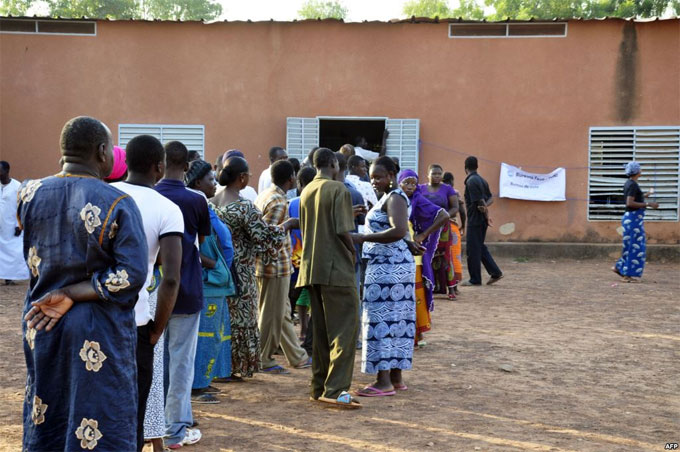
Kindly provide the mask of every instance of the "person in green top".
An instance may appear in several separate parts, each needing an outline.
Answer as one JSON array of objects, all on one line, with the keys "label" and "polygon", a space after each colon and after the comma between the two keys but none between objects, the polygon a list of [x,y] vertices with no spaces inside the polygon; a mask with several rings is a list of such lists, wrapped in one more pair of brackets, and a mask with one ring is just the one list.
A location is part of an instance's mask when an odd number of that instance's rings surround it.
[{"label": "person in green top", "polygon": [[314,153],[314,164],[318,174],[307,186],[300,198],[300,229],[304,238],[300,270],[296,287],[307,287],[310,295],[313,337],[311,399],[348,408],[357,408],[361,406],[348,392],[352,380],[355,355],[355,344],[358,327],[358,297],[354,274],[355,250],[350,234],[355,227],[350,193],[343,183],[333,180],[339,169],[337,158],[331,149],[321,148]]}]

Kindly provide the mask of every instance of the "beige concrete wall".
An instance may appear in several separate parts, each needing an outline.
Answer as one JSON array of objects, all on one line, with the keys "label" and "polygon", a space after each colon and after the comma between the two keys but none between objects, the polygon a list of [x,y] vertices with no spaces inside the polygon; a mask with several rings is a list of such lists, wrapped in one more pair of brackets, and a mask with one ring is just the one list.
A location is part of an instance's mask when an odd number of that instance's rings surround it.
[{"label": "beige concrete wall", "polygon": [[[531,171],[531,166],[587,167],[589,126],[680,125],[680,20],[630,24],[617,20],[569,23],[567,38],[495,39],[448,39],[447,24],[347,24],[328,22],[277,23],[183,23],[99,22],[97,37],[0,34],[0,158],[11,161],[15,178],[43,176],[57,171],[59,131],[67,119],[84,113],[102,119],[116,135],[118,123],[205,124],[207,158],[212,161],[219,152],[236,147],[245,151],[255,175],[267,166],[266,153],[271,145],[285,145],[285,121],[287,116],[380,116],[421,119],[421,140],[459,151],[453,152],[423,145],[420,163],[422,177],[428,164],[438,162],[457,176],[457,188],[463,186],[463,159],[468,153],[495,162],[505,161]],[[491,212],[496,226],[489,233],[491,240],[562,240],[618,241],[617,222],[590,222],[586,221],[587,169],[571,169],[567,171],[567,197],[575,200],[558,203],[544,203],[499,199]],[[680,241],[679,223],[647,223],[650,242],[676,243]],[[638,55],[627,65],[619,65],[621,41],[636,36]],[[480,170],[497,193],[499,165],[482,162]],[[515,233],[499,235],[499,225],[515,222]],[[634,71],[635,84],[621,85],[617,80],[630,80]],[[629,108],[616,100],[630,95]]]}]

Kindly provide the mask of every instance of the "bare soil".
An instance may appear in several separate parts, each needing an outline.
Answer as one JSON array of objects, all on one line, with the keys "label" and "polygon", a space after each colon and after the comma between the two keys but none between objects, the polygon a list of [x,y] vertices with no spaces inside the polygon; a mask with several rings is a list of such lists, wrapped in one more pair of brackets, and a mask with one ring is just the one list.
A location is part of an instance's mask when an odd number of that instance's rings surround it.
[{"label": "bare soil", "polygon": [[[292,370],[290,375],[257,375],[246,383],[222,384],[221,405],[194,405],[194,412],[204,436],[201,442],[186,451],[346,451],[350,450],[401,451],[448,451],[453,450],[620,451],[663,450],[666,442],[680,442],[680,266],[676,264],[650,264],[646,270],[643,284],[625,284],[610,271],[611,261],[498,260],[507,277],[495,285],[465,289],[458,301],[437,300],[427,347],[415,351],[413,370],[405,373],[408,390],[393,397],[362,399],[362,410],[345,411],[308,401],[309,370]],[[0,287],[0,444],[0,450],[16,451],[21,449],[21,410],[25,376],[20,323],[20,312],[26,286]],[[371,376],[359,372],[360,356],[358,351],[353,390],[372,382]]]}]

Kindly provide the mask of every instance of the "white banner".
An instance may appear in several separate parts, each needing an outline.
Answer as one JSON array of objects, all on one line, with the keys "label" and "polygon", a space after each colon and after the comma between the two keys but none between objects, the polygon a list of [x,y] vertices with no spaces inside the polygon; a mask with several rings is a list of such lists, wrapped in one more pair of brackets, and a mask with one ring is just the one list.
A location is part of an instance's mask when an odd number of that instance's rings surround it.
[{"label": "white banner", "polygon": [[537,201],[565,201],[566,172],[564,168],[559,168],[548,174],[537,174],[524,171],[517,167],[502,162],[500,176],[500,197]]}]

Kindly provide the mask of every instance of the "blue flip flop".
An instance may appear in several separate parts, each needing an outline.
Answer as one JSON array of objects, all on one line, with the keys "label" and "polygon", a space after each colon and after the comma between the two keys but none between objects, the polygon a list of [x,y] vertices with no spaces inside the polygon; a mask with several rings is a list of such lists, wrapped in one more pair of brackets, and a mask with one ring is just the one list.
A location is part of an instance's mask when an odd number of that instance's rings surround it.
[{"label": "blue flip flop", "polygon": [[347,391],[343,391],[336,399],[321,397],[318,398],[317,401],[326,403],[335,406],[339,408],[350,409],[355,409],[363,407],[359,402],[350,395]]},{"label": "blue flip flop", "polygon": [[286,369],[279,365],[277,365],[267,368],[263,368],[262,367],[261,372],[273,374],[290,374],[290,371],[286,370]]}]

